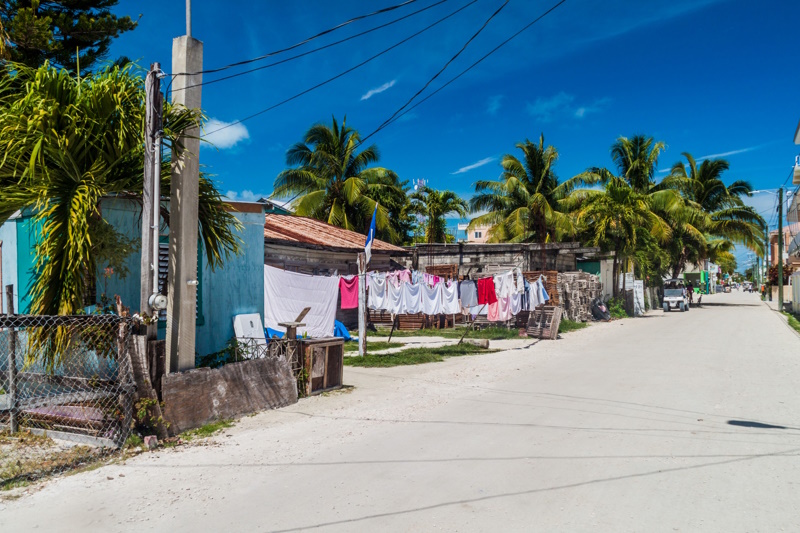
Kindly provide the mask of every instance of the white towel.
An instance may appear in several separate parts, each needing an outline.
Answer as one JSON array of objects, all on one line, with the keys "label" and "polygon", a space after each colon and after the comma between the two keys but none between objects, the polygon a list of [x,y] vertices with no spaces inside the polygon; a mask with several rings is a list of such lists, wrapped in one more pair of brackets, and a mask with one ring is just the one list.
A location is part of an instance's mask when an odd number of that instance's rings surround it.
[{"label": "white towel", "polygon": [[368,308],[375,310],[387,310],[387,302],[386,279],[384,273],[373,273],[368,274],[367,278],[369,291],[368,296]]}]

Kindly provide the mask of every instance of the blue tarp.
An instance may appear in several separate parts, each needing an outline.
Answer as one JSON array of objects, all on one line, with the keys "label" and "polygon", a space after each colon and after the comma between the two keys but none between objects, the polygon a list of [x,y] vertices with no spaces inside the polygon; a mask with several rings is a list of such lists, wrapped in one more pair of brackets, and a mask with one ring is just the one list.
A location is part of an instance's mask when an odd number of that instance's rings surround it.
[{"label": "blue tarp", "polygon": [[344,324],[337,320],[334,320],[334,336],[338,337],[342,337],[345,341],[349,341],[353,340]]}]

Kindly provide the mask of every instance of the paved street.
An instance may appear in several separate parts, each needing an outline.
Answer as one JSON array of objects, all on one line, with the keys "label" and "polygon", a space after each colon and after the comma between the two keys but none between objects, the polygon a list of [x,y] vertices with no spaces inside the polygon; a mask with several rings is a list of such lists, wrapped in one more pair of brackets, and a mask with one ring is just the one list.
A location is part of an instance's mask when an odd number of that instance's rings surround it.
[{"label": "paved street", "polygon": [[800,522],[800,338],[754,294],[731,293],[704,298],[705,306],[686,313],[656,311],[644,318],[595,325],[554,342],[523,342],[526,348],[414,367],[386,369],[346,369],[346,381],[356,387],[350,391],[304,400],[289,408],[246,418],[208,445],[145,454],[125,463],[59,479],[34,494],[0,504],[0,531],[89,531],[296,531],[318,528],[325,531],[765,531],[799,531]]}]

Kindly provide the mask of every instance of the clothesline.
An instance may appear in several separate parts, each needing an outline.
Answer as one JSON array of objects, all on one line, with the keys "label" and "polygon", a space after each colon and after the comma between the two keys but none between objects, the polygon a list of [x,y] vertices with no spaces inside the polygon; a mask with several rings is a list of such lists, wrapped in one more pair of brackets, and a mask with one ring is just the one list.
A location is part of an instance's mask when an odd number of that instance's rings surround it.
[{"label": "clothesline", "polygon": [[[373,272],[367,274],[368,309],[388,311],[393,315],[423,313],[430,315],[459,313],[476,315],[485,313],[489,321],[506,321],[523,310],[530,310],[550,300],[541,278],[532,284],[523,278],[522,270],[518,267],[507,272],[474,280],[455,281],[407,270],[389,273]],[[347,299],[343,291],[342,302]]]}]

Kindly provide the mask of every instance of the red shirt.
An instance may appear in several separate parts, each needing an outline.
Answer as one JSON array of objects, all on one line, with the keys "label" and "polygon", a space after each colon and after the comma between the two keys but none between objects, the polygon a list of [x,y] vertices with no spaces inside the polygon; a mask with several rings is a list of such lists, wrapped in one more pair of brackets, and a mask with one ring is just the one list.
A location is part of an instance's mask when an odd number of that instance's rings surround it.
[{"label": "red shirt", "polygon": [[477,280],[478,300],[478,305],[487,304],[492,304],[497,302],[493,277],[488,277]]}]

